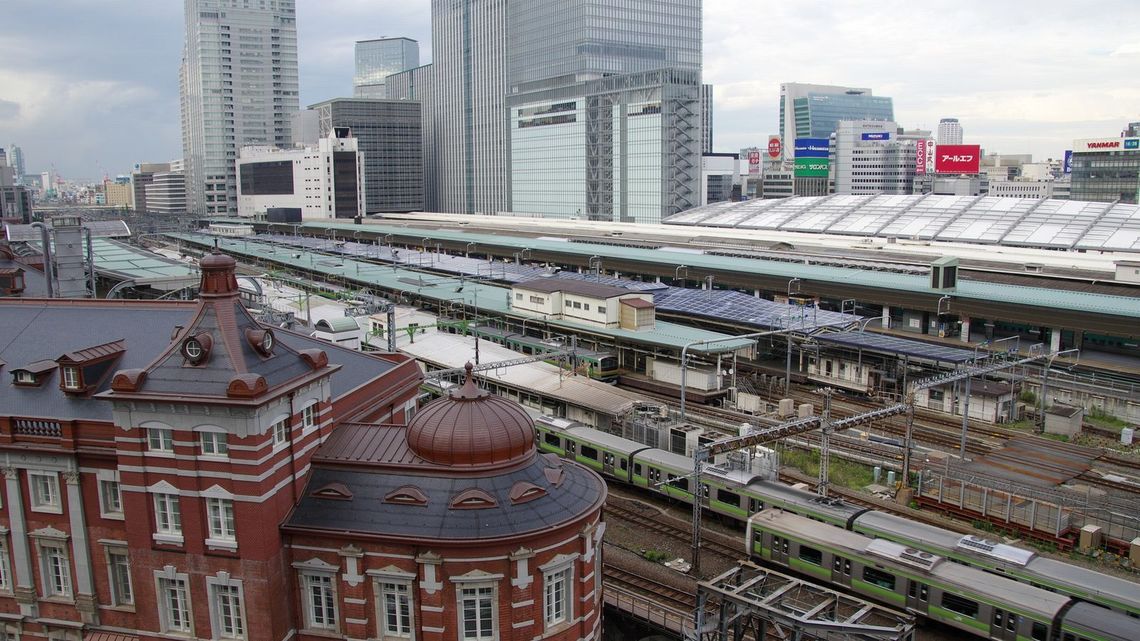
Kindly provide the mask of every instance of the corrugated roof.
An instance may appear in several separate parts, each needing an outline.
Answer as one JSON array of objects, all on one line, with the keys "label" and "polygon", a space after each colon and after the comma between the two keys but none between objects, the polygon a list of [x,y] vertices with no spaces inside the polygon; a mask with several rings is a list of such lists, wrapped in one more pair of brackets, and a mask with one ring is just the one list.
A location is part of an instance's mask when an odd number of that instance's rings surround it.
[{"label": "corrugated roof", "polygon": [[627,289],[580,280],[566,279],[555,277],[530,280],[514,284],[515,288],[547,293],[561,292],[603,299],[607,299],[630,293]]},{"label": "corrugated roof", "polygon": [[405,437],[407,429],[403,426],[364,424],[341,424],[337,428],[313,456],[313,461],[322,463],[373,464],[381,463],[403,465],[427,463],[410,451]]},{"label": "corrugated roof", "polygon": [[655,306],[653,302],[638,298],[628,298],[620,300],[620,303],[630,307],[642,309],[654,308]]},{"label": "corrugated roof", "polygon": [[58,360],[64,360],[77,363],[81,363],[115,355],[123,352],[126,348],[126,342],[122,339],[117,340],[86,348],[69,352],[61,356]]}]

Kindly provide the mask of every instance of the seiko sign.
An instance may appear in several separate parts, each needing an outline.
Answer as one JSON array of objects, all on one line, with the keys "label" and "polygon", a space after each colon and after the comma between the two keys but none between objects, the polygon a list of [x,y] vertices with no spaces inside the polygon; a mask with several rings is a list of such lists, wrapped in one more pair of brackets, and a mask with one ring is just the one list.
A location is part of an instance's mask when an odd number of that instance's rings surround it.
[{"label": "seiko sign", "polygon": [[1074,144],[1074,153],[1081,153],[1111,151],[1140,151],[1140,139],[1136,138],[1114,138],[1110,139],[1095,139],[1077,140]]}]

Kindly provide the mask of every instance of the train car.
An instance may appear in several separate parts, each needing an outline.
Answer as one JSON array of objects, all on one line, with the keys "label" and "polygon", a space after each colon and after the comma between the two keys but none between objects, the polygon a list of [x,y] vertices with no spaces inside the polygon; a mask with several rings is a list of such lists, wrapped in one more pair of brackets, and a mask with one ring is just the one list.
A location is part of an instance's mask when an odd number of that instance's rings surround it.
[{"label": "train car", "polygon": [[632,457],[647,446],[600,431],[573,421],[548,417],[536,419],[536,432],[540,449],[577,462],[593,469],[606,477],[625,483],[633,482],[631,474],[633,468]]},{"label": "train car", "polygon": [[1065,562],[1038,555],[1033,551],[971,535],[964,535],[883,512],[869,511],[856,517],[849,529],[868,536],[883,538],[949,558],[954,561],[1093,603],[1140,618],[1140,584]]},{"label": "train car", "polygon": [[997,578],[979,569],[954,563],[940,556],[883,539],[847,532],[780,510],[768,509],[750,518],[746,538],[748,552],[752,556],[880,602],[903,609],[978,637],[1004,641],[1123,641],[1140,635],[1140,622],[1126,615],[1102,608],[1098,617],[1083,606],[1095,607],[1063,595],[1012,580]]},{"label": "train car", "polygon": [[634,484],[662,494],[668,497],[690,503],[693,499],[690,476],[693,470],[692,458],[653,448],[646,448],[636,453],[633,458],[633,472]]},{"label": "train car", "polygon": [[[543,340],[496,327],[481,325],[467,327],[467,331],[512,350],[531,355],[565,349],[568,345],[559,341]],[[617,380],[618,375],[618,358],[610,353],[578,348],[576,355],[579,371],[597,380],[608,382]],[[568,367],[567,361],[559,359],[552,359],[547,362],[563,367]]]}]

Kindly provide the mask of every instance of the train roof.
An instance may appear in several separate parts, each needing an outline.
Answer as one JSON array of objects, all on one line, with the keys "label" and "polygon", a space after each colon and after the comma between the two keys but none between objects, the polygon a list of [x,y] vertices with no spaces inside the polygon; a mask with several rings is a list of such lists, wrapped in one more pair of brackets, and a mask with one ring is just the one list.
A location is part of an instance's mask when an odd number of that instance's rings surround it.
[{"label": "train roof", "polygon": [[[1133,609],[1140,609],[1140,584],[1131,581],[1051,558],[1037,556],[1027,566],[1028,573],[1056,583],[1071,585],[1080,590],[1114,600],[1128,605]],[[1139,634],[1132,638],[1140,638]]]},{"label": "train roof", "polygon": [[693,469],[693,459],[687,456],[675,454],[670,452],[659,449],[650,449],[639,453],[637,456],[640,461],[651,464],[655,464],[667,468],[688,472]]},{"label": "train roof", "polygon": [[937,582],[986,601],[1013,606],[1022,610],[1051,620],[1071,599],[1067,596],[1051,592],[1009,579],[1003,579],[979,569],[945,561],[943,557],[911,548],[882,539],[875,539],[847,531],[838,531],[832,526],[779,510],[765,510],[752,517],[751,521],[767,528],[825,547],[836,548],[853,556],[880,559],[933,578]]},{"label": "train roof", "polygon": [[854,515],[864,511],[864,508],[836,498],[821,499],[816,493],[777,481],[767,481],[763,480],[750,483],[748,488],[754,494],[780,500],[786,503],[828,515],[844,525]]},{"label": "train roof", "polygon": [[[947,530],[878,511],[867,511],[855,519],[855,528],[867,527],[877,532],[915,542],[936,550],[950,551],[983,557],[1008,566],[1017,566],[1017,572],[1032,577],[1039,577],[1045,581],[1073,586],[1077,590],[1103,596],[1140,609],[1140,587],[1137,583],[1055,559],[1040,556],[1032,551],[1001,543],[994,545],[962,545],[969,538]],[[969,537],[976,542],[981,537]]]},{"label": "train roof", "polygon": [[1140,621],[1121,613],[1107,610],[1099,606],[1084,602],[1076,602],[1064,616],[1064,624],[1088,632],[1094,633],[1105,639],[1136,639],[1140,632]]},{"label": "train roof", "polygon": [[616,453],[627,455],[637,451],[647,449],[649,446],[583,425],[579,425],[565,429],[564,433],[579,442],[587,441]]}]

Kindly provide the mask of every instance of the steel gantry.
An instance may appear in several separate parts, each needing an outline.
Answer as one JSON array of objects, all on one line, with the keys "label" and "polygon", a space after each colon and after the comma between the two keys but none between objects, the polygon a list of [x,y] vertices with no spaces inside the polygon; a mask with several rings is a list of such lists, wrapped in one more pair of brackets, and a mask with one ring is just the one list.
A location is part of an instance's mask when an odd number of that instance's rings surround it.
[{"label": "steel gantry", "polygon": [[727,641],[766,640],[770,635],[795,641],[805,638],[832,639],[842,638],[889,641],[913,641],[915,637],[915,619],[913,615],[893,610],[747,562],[743,562],[713,579],[698,583],[695,629],[686,636],[686,641]]}]

